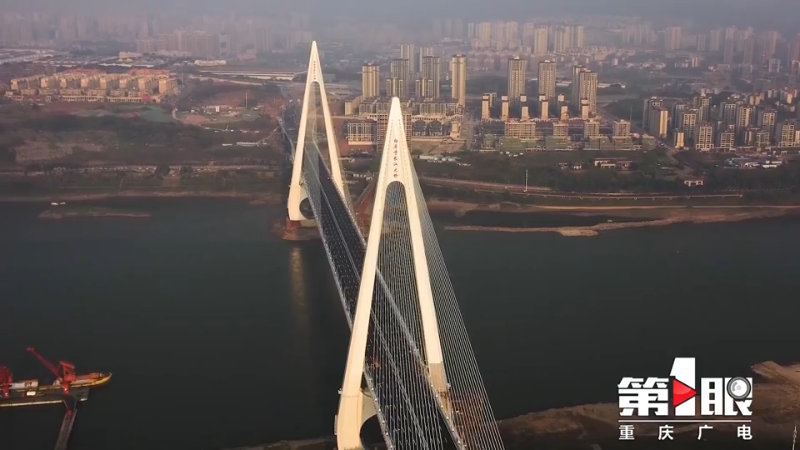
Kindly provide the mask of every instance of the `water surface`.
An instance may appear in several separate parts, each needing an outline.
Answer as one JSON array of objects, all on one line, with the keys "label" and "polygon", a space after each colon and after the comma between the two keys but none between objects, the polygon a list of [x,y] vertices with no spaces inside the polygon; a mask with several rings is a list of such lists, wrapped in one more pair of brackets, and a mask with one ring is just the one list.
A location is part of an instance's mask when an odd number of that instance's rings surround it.
[{"label": "water surface", "polygon": [[[24,348],[35,345],[48,359],[72,361],[80,372],[111,371],[115,376],[109,385],[92,391],[89,402],[80,405],[71,448],[89,450],[163,448],[201,450],[331,434],[347,345],[347,327],[320,244],[288,244],[269,234],[269,222],[283,212],[232,200],[159,199],[104,202],[100,205],[152,211],[151,219],[103,218],[40,220],[35,217],[50,205],[0,204],[0,361],[11,367],[17,378],[52,378]],[[643,228],[605,232],[592,238],[566,238],[552,233],[509,233],[440,232],[440,242],[496,415],[500,419],[535,410],[616,399],[616,385],[622,376],[667,375],[674,356],[698,356],[698,372],[709,376],[746,374],[750,365],[766,359],[797,360],[797,294],[800,290],[800,220],[793,218],[750,222]],[[0,434],[10,436],[10,449],[51,448],[60,423],[60,407],[0,409]]]}]

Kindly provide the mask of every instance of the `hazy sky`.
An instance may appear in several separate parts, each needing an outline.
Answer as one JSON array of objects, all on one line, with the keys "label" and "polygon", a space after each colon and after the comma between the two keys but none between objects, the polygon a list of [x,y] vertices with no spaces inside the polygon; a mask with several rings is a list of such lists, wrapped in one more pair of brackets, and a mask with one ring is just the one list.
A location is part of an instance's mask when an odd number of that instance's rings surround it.
[{"label": "hazy sky", "polygon": [[499,19],[523,21],[530,17],[560,14],[582,14],[637,15],[656,18],[680,18],[700,20],[715,24],[759,22],[759,28],[771,22],[784,25],[800,23],[800,0],[223,0],[51,0],[0,0],[3,9],[70,9],[136,12],[152,12],[161,11],[179,14],[226,13],[235,10],[245,13],[266,13],[290,10],[309,13],[320,18],[344,15],[364,19],[391,20],[401,22],[430,22],[432,18],[449,17],[461,17],[467,20],[492,20]]}]

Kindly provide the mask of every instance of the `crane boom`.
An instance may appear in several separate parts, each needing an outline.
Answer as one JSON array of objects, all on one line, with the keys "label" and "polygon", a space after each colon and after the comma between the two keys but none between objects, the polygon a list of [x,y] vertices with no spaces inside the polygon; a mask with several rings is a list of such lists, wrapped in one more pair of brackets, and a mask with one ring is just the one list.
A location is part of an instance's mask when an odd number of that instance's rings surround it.
[{"label": "crane boom", "polygon": [[46,359],[38,353],[36,351],[33,347],[28,347],[26,350],[31,353],[50,371],[58,378],[60,378],[60,374],[58,369],[51,363]]},{"label": "crane boom", "polygon": [[32,347],[28,347],[27,351],[31,353],[47,368],[56,376],[65,393],[68,393],[69,389],[69,384],[74,381],[75,381],[76,377],[74,372],[75,366],[69,362],[61,361],[60,360],[58,368],[42,356]]}]

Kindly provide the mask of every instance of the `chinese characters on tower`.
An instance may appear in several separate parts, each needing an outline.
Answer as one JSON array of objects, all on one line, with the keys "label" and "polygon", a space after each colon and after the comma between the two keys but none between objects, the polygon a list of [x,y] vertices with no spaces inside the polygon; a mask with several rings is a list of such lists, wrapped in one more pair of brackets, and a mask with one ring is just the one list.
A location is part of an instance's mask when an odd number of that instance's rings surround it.
[{"label": "chinese characters on tower", "polygon": [[398,178],[398,163],[399,165],[398,156],[398,139],[395,138],[393,141],[393,178]]},{"label": "chinese characters on tower", "polygon": [[654,437],[662,441],[674,440],[677,435],[687,436],[694,434],[697,440],[705,441],[736,429],[736,438],[748,441],[752,439],[751,423],[752,389],[752,378],[736,377],[700,378],[699,386],[695,377],[695,358],[675,358],[669,377],[623,377],[618,385],[619,405],[620,440],[634,440],[638,431],[644,439]]}]

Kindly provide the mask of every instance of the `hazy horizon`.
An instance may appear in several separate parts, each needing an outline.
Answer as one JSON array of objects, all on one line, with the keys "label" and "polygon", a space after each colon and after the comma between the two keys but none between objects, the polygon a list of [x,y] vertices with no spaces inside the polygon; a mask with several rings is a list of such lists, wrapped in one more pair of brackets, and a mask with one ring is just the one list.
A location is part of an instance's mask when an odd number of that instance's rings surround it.
[{"label": "hazy horizon", "polygon": [[776,28],[791,25],[798,31],[797,23],[800,13],[796,0],[717,0],[713,3],[690,0],[655,1],[617,0],[539,0],[524,4],[510,0],[497,0],[490,2],[474,0],[447,0],[436,2],[421,0],[376,3],[368,0],[340,0],[335,2],[316,0],[294,0],[290,2],[279,0],[229,0],[224,2],[177,0],[166,4],[156,0],[145,0],[115,3],[102,0],[4,0],[0,4],[3,11],[105,12],[109,13],[118,12],[148,14],[175,14],[190,15],[239,13],[262,14],[295,12],[308,14],[312,19],[325,19],[341,17],[363,20],[391,21],[401,23],[428,23],[435,18],[461,18],[466,21],[487,20],[525,20],[529,18],[560,15],[600,16],[604,15],[637,16],[656,21],[669,20],[688,20],[717,24],[756,23],[773,24]]}]

